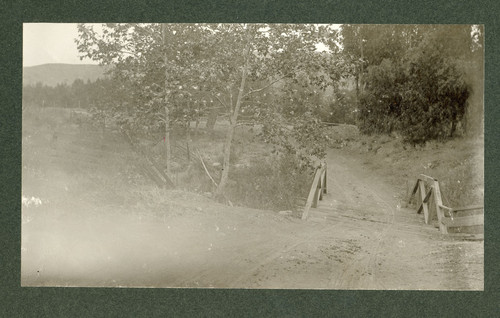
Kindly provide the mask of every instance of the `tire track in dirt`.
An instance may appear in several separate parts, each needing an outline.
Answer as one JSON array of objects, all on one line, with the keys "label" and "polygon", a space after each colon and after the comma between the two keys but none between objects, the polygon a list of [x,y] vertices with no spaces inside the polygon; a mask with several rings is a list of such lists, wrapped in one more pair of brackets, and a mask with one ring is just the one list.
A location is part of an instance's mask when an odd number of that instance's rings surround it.
[{"label": "tire track in dirt", "polygon": [[[278,245],[274,244],[270,250],[266,250],[259,254],[257,259],[261,259],[246,272],[235,279],[231,285],[235,287],[242,286],[243,283],[250,278],[262,268],[279,259],[280,259],[281,255],[289,253],[293,250],[303,245],[316,242],[318,238],[322,238],[329,232],[342,226],[344,223],[343,221],[332,225],[322,225],[322,229],[318,231],[306,232],[310,234],[303,236],[298,236],[291,242],[289,237]],[[284,249],[283,246],[287,246]]]},{"label": "tire track in dirt", "polygon": [[392,228],[394,224],[394,211],[391,205],[389,204],[377,194],[374,193],[375,197],[380,205],[381,202],[383,211],[389,215],[390,221],[384,227],[378,236],[376,241],[377,243],[373,251],[374,257],[371,257],[368,266],[369,270],[372,274],[371,277],[373,281],[377,277],[377,280],[375,283],[377,288],[375,289],[386,289],[383,280],[379,280],[377,274],[378,270],[379,258],[380,249],[383,243],[386,238],[388,233]]},{"label": "tire track in dirt", "polygon": [[[470,289],[474,286],[479,286],[481,271],[476,269],[480,253],[463,253],[463,260],[451,257],[465,249],[463,241],[456,245],[459,247],[448,248],[450,239],[443,235],[435,228],[424,223],[422,215],[417,215],[414,210],[402,208],[391,187],[384,183],[376,173],[369,170],[359,159],[349,157],[339,151],[334,150],[329,153],[328,159],[329,193],[319,207],[323,214],[327,208],[334,214],[349,220],[337,237],[343,239],[350,237],[357,238],[362,233],[366,234],[367,240],[358,240],[360,247],[352,258],[347,258],[341,269],[336,271],[332,268],[329,280],[332,289],[404,289],[459,290]],[[470,265],[472,272],[465,272],[463,262]],[[469,276],[467,279],[456,274]],[[316,212],[311,209],[311,216]],[[352,225],[355,229],[347,229]],[[465,283],[468,278],[470,284]]]},{"label": "tire track in dirt", "polygon": [[[387,239],[388,235],[394,227],[395,219],[394,203],[382,197],[380,193],[381,189],[368,178],[359,178],[359,169],[354,173],[349,166],[346,159],[338,154],[335,157],[330,154],[328,163],[330,175],[335,175],[335,179],[329,180],[330,184],[337,184],[336,189],[341,189],[341,197],[345,200],[344,204],[350,207],[350,213],[359,214],[362,220],[359,222],[360,230],[374,231],[370,234],[371,239],[367,240],[362,246],[361,250],[356,253],[355,257],[345,264],[341,273],[336,273],[332,272],[330,278],[330,285],[336,289],[386,289],[383,279],[379,279],[378,270],[380,265],[381,249]],[[362,215],[371,215],[373,223],[368,223],[366,217]],[[329,191],[332,197],[338,193]],[[342,186],[346,184],[350,187]],[[346,191],[352,188],[352,191]],[[401,282],[397,281],[396,285]],[[351,217],[356,218],[352,214]]]}]

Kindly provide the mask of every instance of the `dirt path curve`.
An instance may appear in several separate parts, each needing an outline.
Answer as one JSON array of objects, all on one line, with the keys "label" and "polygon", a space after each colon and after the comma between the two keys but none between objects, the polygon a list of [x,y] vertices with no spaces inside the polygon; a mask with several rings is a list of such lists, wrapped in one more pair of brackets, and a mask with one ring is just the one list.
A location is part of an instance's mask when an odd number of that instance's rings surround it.
[{"label": "dirt path curve", "polygon": [[[455,242],[440,234],[438,230],[423,223],[423,217],[416,214],[414,210],[403,208],[404,204],[397,196],[393,189],[384,183],[381,177],[368,170],[359,159],[349,157],[337,150],[331,150],[327,155],[329,193],[316,209],[311,210],[312,221],[335,222],[336,218],[346,218],[350,220],[350,226],[354,226],[353,233],[345,230],[344,235],[356,237],[356,232],[366,240],[358,240],[360,249],[349,261],[345,262],[341,273],[332,273],[330,281],[332,289],[469,289],[482,288],[482,268],[464,268],[471,260],[466,257],[476,257],[477,250],[482,250],[482,242]],[[454,256],[462,250],[471,250],[461,261],[453,262]]]},{"label": "dirt path curve", "polygon": [[[305,223],[301,232],[296,234],[286,249],[278,249],[277,245],[274,253],[261,260],[256,267],[250,269],[260,281],[251,283],[246,281],[250,286],[264,288],[270,287],[339,289],[415,289],[438,290],[449,289],[456,290],[483,289],[482,242],[454,241],[439,233],[438,229],[424,224],[422,216],[416,214],[414,210],[402,208],[392,188],[381,181],[381,177],[366,168],[361,160],[347,156],[337,149],[328,152],[328,193],[316,209],[311,209],[309,218]],[[243,282],[242,277],[246,277],[244,273],[238,282]]]},{"label": "dirt path curve", "polygon": [[[172,193],[162,206],[145,207],[118,201],[112,187],[93,188],[93,197],[86,192],[87,172],[99,171],[100,180],[112,180],[113,168],[122,169],[128,162],[117,157],[114,152],[99,152],[100,160],[87,168],[82,164],[82,174],[76,174],[73,168],[65,170],[59,161],[38,157],[45,176],[23,184],[23,195],[38,195],[47,203],[39,207],[23,208],[21,281],[23,286],[112,286],[135,287],[181,287],[331,289],[483,289],[483,242],[454,241],[440,234],[437,229],[423,224],[422,217],[409,210],[399,207],[392,189],[358,159],[349,157],[337,149],[328,153],[328,175],[329,193],[307,221],[279,215],[273,212],[225,206],[181,192]],[[88,149],[83,145],[71,150],[84,161]],[[65,141],[69,144],[78,140],[68,134]],[[98,146],[100,140],[92,140],[92,148]]]}]

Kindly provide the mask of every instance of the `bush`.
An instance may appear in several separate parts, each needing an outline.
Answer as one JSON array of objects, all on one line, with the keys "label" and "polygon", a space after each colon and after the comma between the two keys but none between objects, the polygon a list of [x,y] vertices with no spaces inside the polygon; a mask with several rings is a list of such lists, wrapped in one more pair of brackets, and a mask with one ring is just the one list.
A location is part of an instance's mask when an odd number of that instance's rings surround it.
[{"label": "bush", "polygon": [[421,144],[434,139],[442,140],[456,135],[459,126],[466,112],[467,100],[470,94],[470,89],[464,80],[464,76],[452,60],[441,55],[438,49],[423,47],[410,52],[403,61],[394,63],[386,59],[379,65],[370,66],[364,79],[367,84],[366,90],[360,95],[359,103],[360,115],[360,130],[365,133],[390,133],[395,130],[401,133],[405,141],[415,144]]},{"label": "bush", "polygon": [[259,209],[282,210],[290,210],[295,211],[302,207],[311,185],[312,170],[305,166],[301,166],[299,159],[294,156],[282,156],[266,159],[258,159],[251,162],[250,166],[237,168],[233,169],[229,186],[227,188],[229,198],[236,204]]},{"label": "bush", "polygon": [[346,89],[341,89],[335,92],[335,100],[331,102],[328,106],[328,114],[325,114],[321,117],[332,123],[355,124],[355,113],[353,107],[355,105],[356,97],[354,91],[350,91]]}]

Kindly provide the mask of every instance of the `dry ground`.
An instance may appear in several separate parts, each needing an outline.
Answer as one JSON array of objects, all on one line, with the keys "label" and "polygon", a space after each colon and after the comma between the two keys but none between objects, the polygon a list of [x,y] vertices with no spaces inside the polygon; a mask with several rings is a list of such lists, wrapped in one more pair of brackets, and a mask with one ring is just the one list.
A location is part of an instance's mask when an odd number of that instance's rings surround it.
[{"label": "dry ground", "polygon": [[271,288],[476,290],[483,289],[483,244],[479,241],[456,241],[440,234],[437,229],[423,224],[422,217],[401,206],[392,186],[358,157],[350,156],[340,150],[331,150],[328,156],[330,193],[322,204],[329,211],[305,221],[272,212],[219,205],[204,197],[182,191],[158,190],[147,184],[138,185],[132,177],[136,157],[120,137],[112,134],[102,135],[95,132],[79,132],[73,127],[63,124],[56,126],[26,125],[23,134],[23,196],[30,202],[22,206],[22,286],[88,286],[167,287]]}]

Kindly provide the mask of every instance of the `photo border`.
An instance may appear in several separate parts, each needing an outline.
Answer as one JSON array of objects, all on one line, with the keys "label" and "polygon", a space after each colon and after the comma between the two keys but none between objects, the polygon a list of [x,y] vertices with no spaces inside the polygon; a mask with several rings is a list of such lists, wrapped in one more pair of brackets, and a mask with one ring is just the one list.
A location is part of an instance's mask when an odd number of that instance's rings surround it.
[{"label": "photo border", "polygon": [[[2,267],[0,283],[0,317],[123,316],[144,317],[172,315],[179,316],[256,316],[260,317],[297,316],[344,316],[348,317],[403,316],[492,316],[499,311],[500,288],[499,279],[500,247],[499,232],[495,230],[500,228],[499,197],[495,190],[499,187],[500,129],[500,107],[494,102],[500,99],[500,88],[495,78],[500,74],[498,54],[500,29],[498,19],[500,4],[497,0],[435,1],[412,2],[408,1],[285,1],[281,0],[241,1],[109,1],[87,0],[89,1],[13,1],[4,5],[1,22],[3,48],[1,53],[0,72],[3,78],[0,85],[1,114],[0,119],[1,160],[0,217],[0,263]],[[484,292],[398,291],[292,290],[208,289],[83,288],[20,287],[21,187],[21,141],[22,51],[22,26],[23,22],[218,22],[335,23],[485,24],[485,242]]]}]

